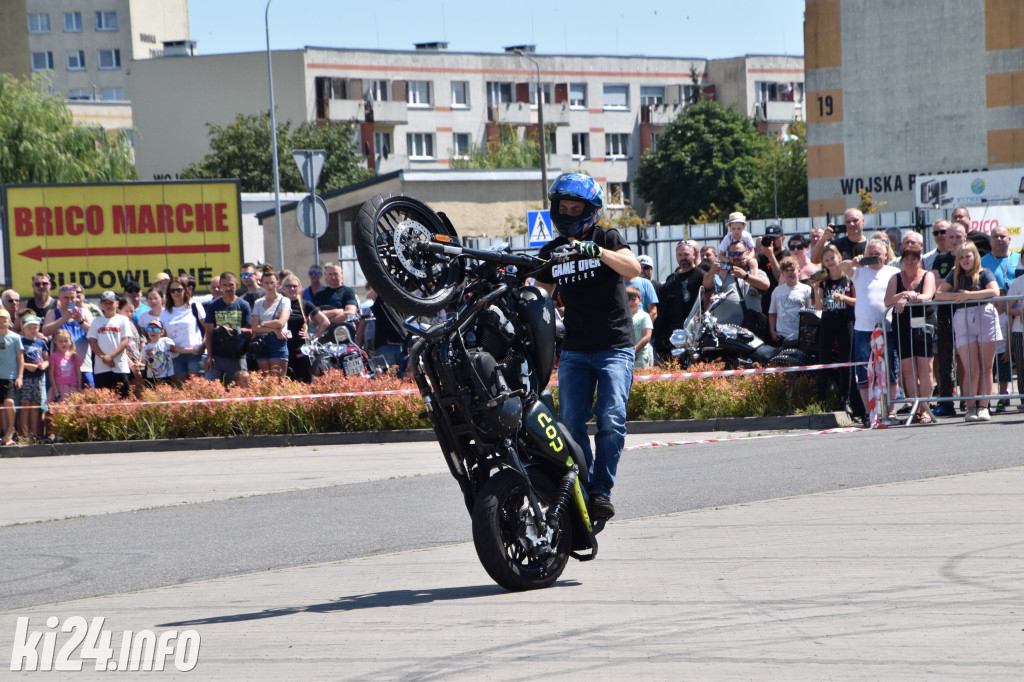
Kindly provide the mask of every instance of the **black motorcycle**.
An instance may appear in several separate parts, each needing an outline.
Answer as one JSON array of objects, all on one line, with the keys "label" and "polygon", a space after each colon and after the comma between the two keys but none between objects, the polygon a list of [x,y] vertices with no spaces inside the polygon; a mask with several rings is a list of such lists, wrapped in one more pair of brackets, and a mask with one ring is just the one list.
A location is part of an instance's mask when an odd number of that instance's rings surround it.
[{"label": "black motorcycle", "polygon": [[448,307],[447,320],[428,327],[405,323],[413,337],[408,364],[453,477],[458,481],[471,516],[474,545],[483,567],[500,586],[515,591],[549,586],[560,576],[570,556],[582,561],[597,557],[596,535],[605,523],[590,519],[587,493],[588,465],[582,450],[558,420],[548,385],[555,363],[556,314],[551,299],[542,288],[524,285],[524,279],[553,262],[565,262],[579,257],[567,248],[554,251],[548,259],[510,252],[507,245],[488,251],[463,248],[449,219],[418,200],[403,196],[379,195],[364,203],[356,219],[354,242],[362,271],[379,296],[402,315],[431,316]]},{"label": "black motorcycle", "polygon": [[[754,365],[767,366],[802,366],[814,363],[815,357],[809,350],[812,344],[816,349],[817,337],[810,341],[804,325],[812,325],[811,321],[801,312],[801,328],[799,338],[779,346],[768,344],[751,331],[739,325],[719,322],[713,312],[727,296],[724,292],[712,296],[706,310],[702,308],[704,290],[702,288],[682,328],[674,330],[670,337],[671,354],[678,359],[684,369],[694,362],[723,362],[727,369],[747,368]],[[812,311],[811,316],[818,320]]]}]

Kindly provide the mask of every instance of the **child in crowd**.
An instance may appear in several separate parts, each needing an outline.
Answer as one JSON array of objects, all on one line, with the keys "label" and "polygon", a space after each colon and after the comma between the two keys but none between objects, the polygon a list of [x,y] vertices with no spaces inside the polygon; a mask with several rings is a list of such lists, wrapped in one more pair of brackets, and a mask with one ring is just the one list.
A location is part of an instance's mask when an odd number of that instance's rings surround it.
[{"label": "child in crowd", "polygon": [[180,352],[171,339],[166,336],[162,322],[158,319],[150,318],[146,327],[147,342],[143,349],[143,355],[147,364],[149,381],[154,384],[167,382],[173,377],[174,371],[171,352]]},{"label": "child in crowd", "polygon": [[755,244],[752,236],[750,232],[746,230],[747,222],[743,213],[739,212],[734,212],[729,215],[727,223],[729,231],[721,241],[719,247],[719,251],[724,259],[730,245],[740,242],[744,243],[749,251],[753,252],[755,249]]},{"label": "child in crowd", "polygon": [[80,371],[82,361],[78,355],[70,334],[66,329],[60,328],[54,334],[53,351],[50,357],[48,403],[66,401],[71,394],[82,391],[82,377]]},{"label": "child in crowd", "polygon": [[2,428],[2,439],[0,445],[10,445],[14,443],[15,423],[15,407],[14,400],[15,392],[22,387],[24,368],[24,356],[20,335],[12,331],[12,322],[10,314],[6,309],[0,307],[0,400],[2,404],[0,411],[0,428]]},{"label": "child in crowd", "polygon": [[42,436],[42,407],[45,403],[47,370],[49,365],[48,343],[39,333],[41,321],[37,315],[28,315],[22,318],[22,345],[24,353],[24,374],[20,395],[22,408],[19,415],[19,431],[24,439]]},{"label": "child in crowd", "polygon": [[242,389],[248,389],[249,385],[250,373],[246,370],[240,370],[235,373],[235,377],[232,386]]},{"label": "child in crowd", "polygon": [[653,363],[653,356],[650,343],[653,332],[653,323],[649,314],[640,308],[642,297],[640,290],[630,285],[626,290],[630,312],[633,324],[635,345],[635,356],[634,367],[651,367]]}]

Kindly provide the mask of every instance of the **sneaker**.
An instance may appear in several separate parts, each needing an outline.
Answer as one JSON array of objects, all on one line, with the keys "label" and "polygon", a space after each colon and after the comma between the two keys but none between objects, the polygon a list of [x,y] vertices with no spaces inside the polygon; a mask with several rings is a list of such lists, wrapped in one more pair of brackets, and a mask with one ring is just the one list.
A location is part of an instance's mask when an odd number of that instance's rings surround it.
[{"label": "sneaker", "polygon": [[999,400],[996,404],[994,410],[992,410],[994,413],[999,414],[1005,413],[1007,410],[1007,406],[1009,401]]},{"label": "sneaker", "polygon": [[940,404],[932,410],[932,414],[937,417],[953,417],[957,416],[956,411],[952,403],[945,402]]},{"label": "sneaker", "polygon": [[978,410],[975,408],[969,408],[965,416],[964,421],[967,422],[975,422],[979,420],[978,414]]},{"label": "sneaker", "polygon": [[594,520],[609,519],[613,517],[615,513],[615,509],[607,495],[598,494],[590,497],[590,512],[591,516]]},{"label": "sneaker", "polygon": [[990,421],[991,419],[990,411],[987,407],[983,407],[978,409],[976,415],[978,421]]}]

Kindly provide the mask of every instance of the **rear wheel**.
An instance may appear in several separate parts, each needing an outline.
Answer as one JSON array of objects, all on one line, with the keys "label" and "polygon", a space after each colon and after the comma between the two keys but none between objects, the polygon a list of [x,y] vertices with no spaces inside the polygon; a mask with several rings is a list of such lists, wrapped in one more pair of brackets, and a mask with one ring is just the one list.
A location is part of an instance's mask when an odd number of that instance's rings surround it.
[{"label": "rear wheel", "polygon": [[[486,483],[478,495],[473,511],[473,537],[477,553],[482,565],[494,581],[511,592],[548,587],[560,576],[566,565],[572,543],[570,522],[564,515],[560,528],[549,529],[543,537],[538,537],[533,522],[533,511],[529,505],[526,482],[517,471],[506,469],[499,472]],[[531,480],[542,510],[546,514],[555,500],[554,484],[540,474],[531,475]]]},{"label": "rear wheel", "polygon": [[419,251],[419,245],[429,243],[435,234],[451,234],[439,216],[424,203],[410,197],[376,195],[362,206],[356,219],[353,237],[360,266],[368,282],[382,299],[403,315],[433,315],[440,311],[457,296],[463,277],[463,262],[447,255]]}]

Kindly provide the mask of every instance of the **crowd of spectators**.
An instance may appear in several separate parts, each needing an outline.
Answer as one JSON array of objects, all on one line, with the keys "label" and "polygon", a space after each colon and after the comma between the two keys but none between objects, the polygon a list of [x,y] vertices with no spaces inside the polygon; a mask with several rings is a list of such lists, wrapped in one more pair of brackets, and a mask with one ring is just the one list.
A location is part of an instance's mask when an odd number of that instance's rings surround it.
[{"label": "crowd of spectators", "polygon": [[[159,382],[179,385],[194,376],[235,386],[246,381],[250,370],[310,383],[313,379],[312,365],[301,349],[306,342],[354,319],[360,309],[355,290],[343,284],[343,270],[337,262],[310,266],[308,288],[294,273],[246,262],[237,274],[227,271],[211,279],[209,295],[196,295],[196,278],[185,273],[176,278],[162,271],[144,294],[139,282],[128,279],[120,292],[104,291],[96,303],[86,299],[84,287],[74,282],[53,293],[50,275],[40,272],[33,276],[31,297],[9,288],[0,297],[0,398],[3,402],[0,444],[9,445],[17,437],[26,442],[45,436],[47,405],[72,400],[75,392],[96,388],[111,388],[126,399]],[[391,347],[404,343],[401,321],[384,304],[371,299],[368,306],[372,314],[389,314],[377,329],[394,365],[399,359]],[[376,337],[359,328],[359,338],[372,346]]]},{"label": "crowd of spectators", "polygon": [[[930,423],[933,416],[957,417],[955,389],[968,398],[959,405],[966,421],[988,421],[992,411],[1006,411],[1014,371],[1018,373],[1018,393],[1024,392],[1019,377],[1024,357],[1024,306],[1020,300],[992,304],[985,299],[1001,296],[1024,296],[1020,253],[1011,250],[1007,228],[995,227],[987,234],[973,228],[967,208],[957,207],[949,220],[938,220],[931,226],[936,248],[924,254],[922,234],[893,228],[867,235],[861,210],[849,209],[843,215],[841,224],[812,228],[807,234],[784,235],[781,226],[769,225],[760,239],[751,237],[743,213],[729,214],[727,234],[716,247],[685,240],[675,245],[678,268],[661,283],[652,282],[658,314],[654,319],[653,345],[656,363],[671,358],[671,331],[681,327],[703,290],[704,304],[714,293],[725,294],[715,313],[719,321],[744,325],[770,343],[785,344],[798,339],[801,310],[818,310],[818,357],[862,363],[870,357],[872,332],[881,326],[886,332],[891,406],[902,392],[904,399],[921,399],[910,418],[917,423]],[[819,399],[824,401],[833,390],[849,412],[866,420],[864,405],[868,404],[868,378],[865,366],[857,366],[852,374],[846,369],[817,372]],[[987,399],[970,396],[1001,396],[992,407]],[[644,268],[642,275],[653,279],[653,269]]]}]

